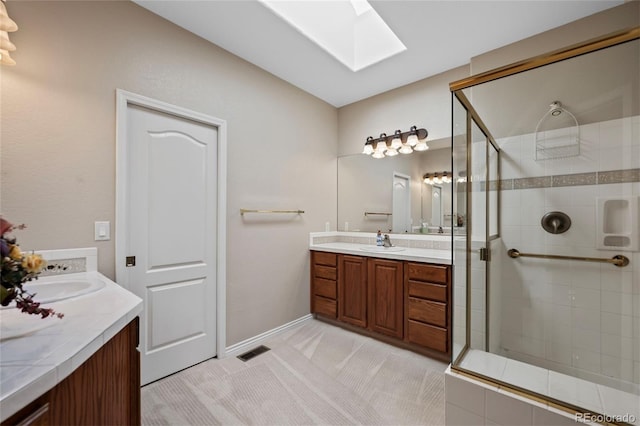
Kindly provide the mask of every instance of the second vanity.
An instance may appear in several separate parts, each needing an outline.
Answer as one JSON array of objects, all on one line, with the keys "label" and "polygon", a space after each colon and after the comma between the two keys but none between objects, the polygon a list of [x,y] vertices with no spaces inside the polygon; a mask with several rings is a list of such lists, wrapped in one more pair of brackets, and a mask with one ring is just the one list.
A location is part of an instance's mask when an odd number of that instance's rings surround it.
[{"label": "second vanity", "polygon": [[375,245],[375,234],[337,232],[311,233],[310,239],[311,267],[311,312],[319,319],[443,361],[449,361],[451,356],[451,276],[451,239],[444,237],[429,237],[406,235],[391,236],[393,247],[379,247]]},{"label": "second vanity", "polygon": [[63,318],[42,318],[27,315],[14,308],[0,309],[0,424],[54,425],[59,424],[140,424],[140,356],[138,350],[138,316],[142,309],[142,300],[118,285],[97,271],[97,248],[39,251],[50,264],[62,264],[66,271],[59,275],[41,276],[32,288],[43,305],[65,314]]}]

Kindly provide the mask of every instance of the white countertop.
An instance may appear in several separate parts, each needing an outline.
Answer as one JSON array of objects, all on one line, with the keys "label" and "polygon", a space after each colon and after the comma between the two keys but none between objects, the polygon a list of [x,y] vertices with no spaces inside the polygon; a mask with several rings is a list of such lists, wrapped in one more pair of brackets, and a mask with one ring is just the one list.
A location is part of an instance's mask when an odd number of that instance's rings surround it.
[{"label": "white countertop", "polygon": [[379,258],[441,264],[451,265],[451,250],[433,249],[418,248],[402,247],[403,251],[365,251],[375,246],[354,243],[336,242],[316,244],[309,244],[309,250],[346,254]]},{"label": "white countertop", "polygon": [[[38,278],[38,283],[67,280],[99,279],[106,285],[100,290],[73,298],[50,303],[43,303],[43,307],[49,307],[64,314],[64,318],[48,318],[42,319],[38,316],[24,314],[13,308],[0,310],[0,330],[4,335],[0,344],[0,421],[4,421],[25,406],[54,387],[69,375],[122,329],[142,311],[142,299],[121,287],[98,272],[93,271]],[[15,333],[18,328],[23,331],[28,328],[29,334]],[[4,338],[18,334],[18,337]]]}]

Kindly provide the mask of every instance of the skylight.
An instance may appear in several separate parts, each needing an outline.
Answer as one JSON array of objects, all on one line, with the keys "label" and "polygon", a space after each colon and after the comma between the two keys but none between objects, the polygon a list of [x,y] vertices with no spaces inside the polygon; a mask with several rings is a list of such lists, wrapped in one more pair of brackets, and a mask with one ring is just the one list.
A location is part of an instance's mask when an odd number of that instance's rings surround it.
[{"label": "skylight", "polygon": [[356,72],[406,50],[404,45],[366,0],[307,0],[301,1],[259,0],[264,5],[351,70]]}]

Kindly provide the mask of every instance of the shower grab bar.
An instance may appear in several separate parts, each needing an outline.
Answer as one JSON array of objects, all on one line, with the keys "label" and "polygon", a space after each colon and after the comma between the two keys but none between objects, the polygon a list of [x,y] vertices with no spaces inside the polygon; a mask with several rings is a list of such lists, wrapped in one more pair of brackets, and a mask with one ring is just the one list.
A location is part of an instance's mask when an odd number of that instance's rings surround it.
[{"label": "shower grab bar", "polygon": [[392,214],[393,213],[376,212],[366,212],[365,210],[364,215],[364,216],[373,215],[382,215],[391,216]]},{"label": "shower grab bar", "polygon": [[630,262],[626,256],[620,255],[613,256],[612,258],[597,258],[573,256],[554,255],[542,254],[522,253],[516,249],[511,249],[507,252],[510,258],[529,257],[547,259],[574,260],[590,262],[609,263],[619,267],[627,266]]},{"label": "shower grab bar", "polygon": [[289,213],[300,214],[304,213],[304,210],[258,210],[240,208],[240,214],[243,215],[246,213]]}]

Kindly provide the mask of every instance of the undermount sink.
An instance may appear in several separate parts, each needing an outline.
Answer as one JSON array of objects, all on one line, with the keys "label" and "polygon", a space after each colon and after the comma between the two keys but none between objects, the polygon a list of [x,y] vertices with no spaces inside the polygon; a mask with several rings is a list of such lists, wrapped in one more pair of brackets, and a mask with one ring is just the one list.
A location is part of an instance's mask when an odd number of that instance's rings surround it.
[{"label": "undermount sink", "polygon": [[50,303],[56,301],[67,299],[94,292],[104,287],[106,283],[97,279],[88,279],[86,280],[52,281],[47,282],[35,281],[23,285],[23,289],[31,294],[35,294],[34,300],[41,303]]},{"label": "undermount sink", "polygon": [[406,250],[406,248],[404,247],[400,247],[394,246],[390,247],[378,246],[367,246],[365,247],[360,247],[360,250],[367,252],[373,252],[377,253],[386,252],[397,252]]}]

